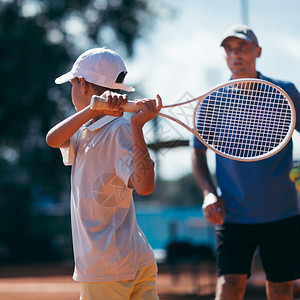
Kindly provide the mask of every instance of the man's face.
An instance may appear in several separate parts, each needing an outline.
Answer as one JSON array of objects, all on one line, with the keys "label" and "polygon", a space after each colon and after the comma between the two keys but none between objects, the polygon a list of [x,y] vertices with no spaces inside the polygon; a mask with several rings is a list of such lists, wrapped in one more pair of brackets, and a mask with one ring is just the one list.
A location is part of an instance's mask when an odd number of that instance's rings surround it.
[{"label": "man's face", "polygon": [[225,51],[225,56],[228,66],[232,73],[233,79],[243,78],[256,76],[256,58],[260,56],[261,52],[261,48],[255,44],[235,37],[230,37],[225,41],[223,46]]}]

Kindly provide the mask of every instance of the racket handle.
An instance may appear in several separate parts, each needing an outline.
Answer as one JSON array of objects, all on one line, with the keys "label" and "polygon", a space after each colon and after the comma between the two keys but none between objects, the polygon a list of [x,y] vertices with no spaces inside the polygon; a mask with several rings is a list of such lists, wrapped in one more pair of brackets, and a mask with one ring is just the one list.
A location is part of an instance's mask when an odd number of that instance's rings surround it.
[{"label": "racket handle", "polygon": [[[100,96],[94,95],[91,97],[90,108],[93,110],[110,109],[106,102],[107,99]],[[134,113],[138,112],[139,110],[135,102],[133,101],[128,101],[125,105],[121,106],[124,110],[125,112]],[[113,109],[111,109],[111,110],[115,110]]]}]

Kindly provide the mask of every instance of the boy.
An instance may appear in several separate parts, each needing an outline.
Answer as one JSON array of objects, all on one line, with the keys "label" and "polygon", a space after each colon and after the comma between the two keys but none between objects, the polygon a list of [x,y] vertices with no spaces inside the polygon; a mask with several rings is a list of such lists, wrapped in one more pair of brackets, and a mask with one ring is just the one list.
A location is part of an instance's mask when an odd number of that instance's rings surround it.
[{"label": "boy", "polygon": [[[80,282],[80,300],[109,299],[158,299],[156,288],[156,279],[157,269],[153,252],[144,235],[137,224],[132,194],[132,188],[140,195],[150,194],[154,188],[154,165],[151,159],[143,136],[142,127],[148,121],[156,117],[162,105],[161,98],[157,96],[158,101],[147,99],[135,101],[141,110],[131,118],[130,124],[124,117],[122,107],[127,101],[127,96],[117,94],[120,90],[133,91],[133,88],[122,83],[127,72],[121,57],[113,51],[105,48],[94,48],[83,53],[75,62],[71,71],[57,78],[55,82],[59,85],[71,80],[72,88],[72,100],[77,112],[54,127],[48,133],[46,139],[49,146],[61,149],[64,165],[72,165],[71,180],[71,217],[75,267],[73,279]],[[107,99],[108,110],[92,110],[89,105],[93,94],[100,95]]]}]

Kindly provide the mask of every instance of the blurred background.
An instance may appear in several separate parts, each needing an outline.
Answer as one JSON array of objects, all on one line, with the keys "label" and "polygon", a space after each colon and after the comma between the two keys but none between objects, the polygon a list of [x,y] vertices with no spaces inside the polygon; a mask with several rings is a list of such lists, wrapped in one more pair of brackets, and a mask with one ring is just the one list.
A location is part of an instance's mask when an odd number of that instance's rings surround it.
[{"label": "blurred background", "polygon": [[[176,103],[198,96],[216,85],[228,80],[230,76],[220,45],[223,33],[229,26],[239,23],[249,24],[253,29],[263,49],[262,55],[258,62],[258,68],[264,75],[293,82],[300,89],[300,21],[299,16],[300,2],[293,0],[276,1],[268,0],[187,0],[183,1],[155,0],[0,0],[0,83],[0,265],[45,262],[72,262],[72,246],[70,228],[69,197],[70,189],[70,168],[63,165],[59,150],[48,147],[45,142],[45,135],[50,128],[74,111],[70,96],[71,84],[55,86],[54,79],[70,69],[75,59],[88,48],[106,46],[116,51],[124,58],[129,72],[125,81],[136,88],[136,92],[131,94],[129,98],[154,97],[158,93],[162,96],[164,104]],[[166,262],[174,244],[183,245],[181,255],[200,247],[207,258],[212,258],[215,244],[213,228],[204,220],[201,210],[202,196],[192,175],[190,151],[188,145],[191,134],[174,123],[158,118],[146,126],[144,131],[152,156],[156,163],[156,190],[148,197],[135,196],[138,222],[153,248],[159,262]],[[294,133],[294,160],[300,160],[300,136]],[[214,171],[214,154],[210,153],[209,162],[211,170]]]}]

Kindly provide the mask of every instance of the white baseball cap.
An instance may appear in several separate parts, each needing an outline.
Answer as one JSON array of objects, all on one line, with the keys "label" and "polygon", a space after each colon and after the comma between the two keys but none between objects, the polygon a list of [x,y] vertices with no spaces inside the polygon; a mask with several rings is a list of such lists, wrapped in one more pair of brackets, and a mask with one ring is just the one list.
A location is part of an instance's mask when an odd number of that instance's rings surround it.
[{"label": "white baseball cap", "polygon": [[115,83],[120,73],[124,72],[126,76],[127,71],[124,63],[120,56],[115,52],[111,50],[104,47],[105,48],[94,48],[86,51],[78,57],[73,66],[71,70],[67,73],[57,78],[55,81],[56,84],[62,84],[71,80],[77,77],[82,77],[88,82],[101,86],[112,89],[118,89],[130,92],[134,91],[135,89],[122,83]]}]

